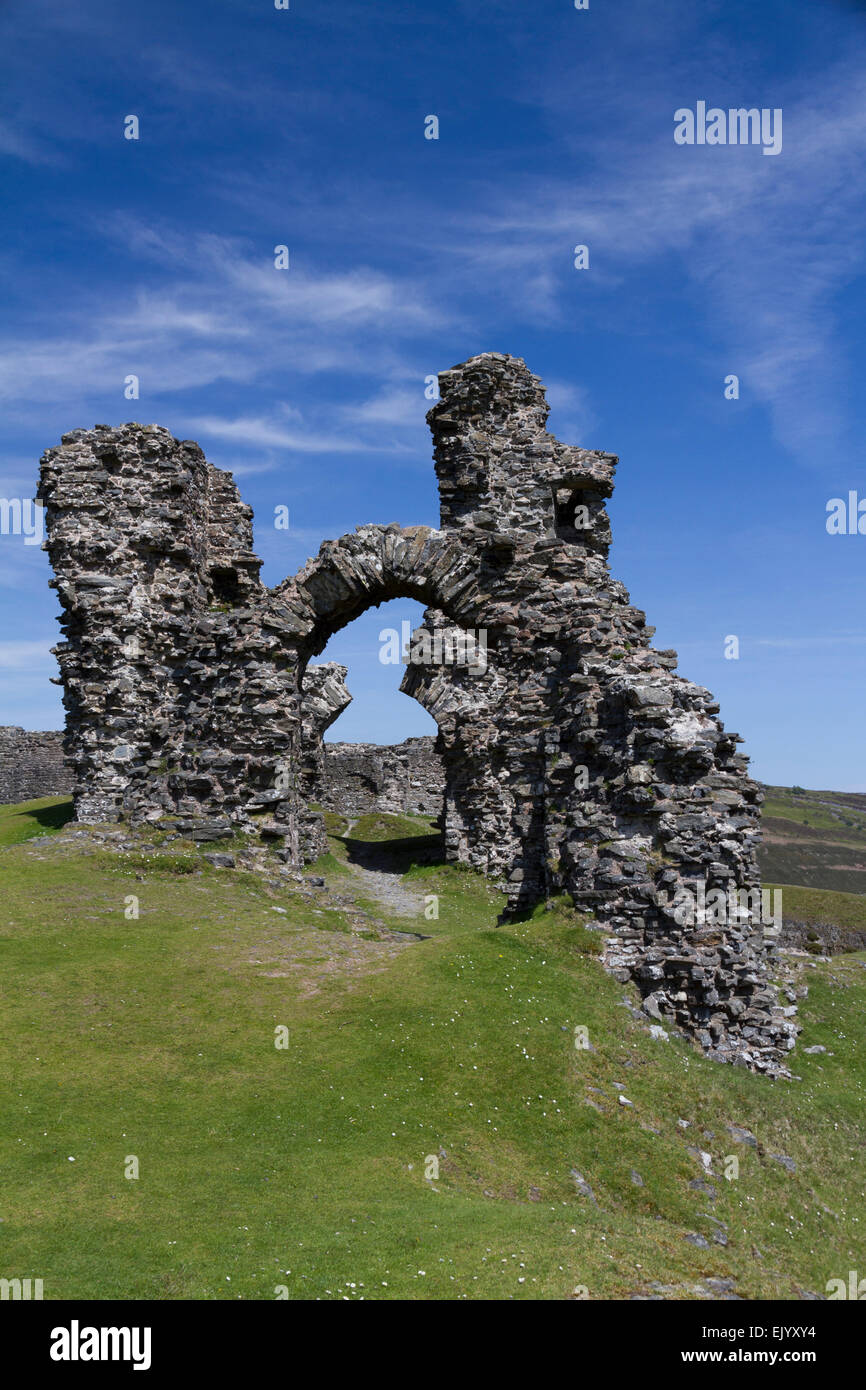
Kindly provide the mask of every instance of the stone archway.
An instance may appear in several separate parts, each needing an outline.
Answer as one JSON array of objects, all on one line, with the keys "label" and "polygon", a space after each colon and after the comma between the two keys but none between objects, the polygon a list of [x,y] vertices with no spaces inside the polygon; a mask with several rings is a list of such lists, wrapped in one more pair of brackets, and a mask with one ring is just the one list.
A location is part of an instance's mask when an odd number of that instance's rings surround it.
[{"label": "stone archway", "polygon": [[[433,637],[450,626],[485,634],[495,658],[495,679],[472,686],[463,673],[436,668],[406,675],[415,697],[438,709],[449,752],[449,852],[503,881],[515,913],[561,891],[605,925],[607,968],[638,983],[649,1011],[691,1031],[712,1055],[777,1072],[796,1034],[766,983],[774,931],[737,900],[760,889],[755,855],[761,797],[710,693],[676,675],[676,654],[652,648],[652,629],[607,568],[610,529],[606,509],[617,461],[613,455],[565,445],[547,432],[544,388],[519,359],[487,353],[440,375],[440,400],[429,413],[441,505],[440,529],[369,525],[324,546],[300,572],[271,591],[261,586],[250,515],[229,475],[209,466],[198,446],[154,425],[74,431],[43,456],[40,489],[66,640],[58,649],[79,820],[167,818],[197,839],[218,838],[240,827],[279,840],[298,865],[321,849],[321,825],[304,796],[304,725],[300,673],[336,630],[384,599],[407,595],[428,605],[424,625]],[[732,910],[714,919],[681,917],[677,901],[710,893],[733,902]]]},{"label": "stone archway", "polygon": [[392,598],[412,598],[444,612],[458,625],[473,626],[483,614],[484,603],[472,558],[453,536],[430,528],[367,525],[335,541],[325,541],[318,554],[297,573],[270,592],[269,605],[292,613],[294,640],[301,651],[312,656],[320,653],[331,636],[366,610]]},{"label": "stone archway", "polygon": [[[338,540],[324,543],[318,555],[269,594],[268,613],[287,609],[300,618],[295,644],[303,732],[299,756],[308,801],[316,799],[313,793],[323,769],[322,735],[352,698],[344,684],[346,668],[312,664],[332,635],[375,605],[401,596],[423,601],[452,641],[443,643],[445,660],[416,665],[410,659],[400,689],[428,710],[440,731],[438,745],[446,770],[444,821],[446,851],[452,859],[469,858],[460,851],[469,844],[456,808],[467,773],[463,751],[453,736],[455,698],[461,673],[465,683],[478,689],[476,708],[483,699],[486,671],[476,676],[473,662],[461,663],[459,657],[468,623],[484,631],[485,655],[488,634],[484,604],[476,582],[475,570],[464,548],[440,531],[422,527],[409,528],[366,526]],[[315,840],[314,831],[308,830],[301,838]]]}]

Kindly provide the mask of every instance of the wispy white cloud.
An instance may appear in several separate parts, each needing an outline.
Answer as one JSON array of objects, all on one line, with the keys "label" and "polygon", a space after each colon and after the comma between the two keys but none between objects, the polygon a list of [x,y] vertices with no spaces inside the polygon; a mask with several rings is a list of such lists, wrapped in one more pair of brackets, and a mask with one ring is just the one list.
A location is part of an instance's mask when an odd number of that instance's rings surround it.
[{"label": "wispy white cloud", "polygon": [[773,648],[794,650],[827,647],[866,645],[866,634],[838,634],[834,635],[822,634],[772,638],[760,638],[752,639],[752,645]]},{"label": "wispy white cloud", "polygon": [[[189,392],[223,383],[246,387],[273,381],[276,372],[342,374],[326,386],[333,402],[327,425],[316,418],[294,428],[265,412],[240,410],[235,416],[194,415],[214,439],[274,450],[329,452],[383,447],[371,430],[388,429],[387,448],[402,447],[408,432],[424,427],[423,368],[409,381],[400,368],[422,340],[473,341],[478,322],[495,348],[498,325],[562,328],[574,319],[576,290],[582,323],[630,333],[650,331],[654,277],[679,273],[695,339],[682,350],[702,358],[709,374],[737,372],[744,402],[757,400],[769,411],[778,440],[804,460],[825,462],[845,430],[845,365],[837,322],[839,293],[857,272],[866,223],[860,168],[866,155],[866,80],[853,63],[843,63],[814,85],[815,96],[785,98],[783,155],[767,160],[753,147],[680,148],[673,145],[673,107],[658,106],[658,132],[637,140],[627,122],[594,132],[592,168],[512,177],[506,182],[468,183],[445,224],[418,190],[380,200],[369,181],[335,200],[346,223],[364,206],[366,244],[414,250],[400,271],[385,273],[369,264],[343,268],[309,262],[301,235],[288,272],[274,269],[272,244],[206,233],[185,236],[168,224],[117,216],[99,228],[143,266],[139,286],[91,295],[0,337],[0,390],[14,412],[50,400],[78,413],[82,402],[118,389],[130,372],[141,378],[142,397]],[[585,434],[594,422],[589,402],[554,382],[550,396],[559,433]],[[162,68],[179,90],[215,90],[233,80],[201,66],[184,73],[172,55],[161,55]],[[535,93],[523,99],[552,102],[558,128],[567,132],[570,92]],[[347,403],[347,380],[378,377],[380,388],[355,403]],[[579,241],[590,245],[591,271],[578,273],[571,266],[571,247]],[[322,218],[322,206],[307,210],[301,199],[291,214]],[[697,75],[684,63],[679,83],[690,91]],[[263,208],[277,195],[265,182],[256,192]],[[263,472],[272,462],[250,459],[243,467]]]},{"label": "wispy white cloud", "polygon": [[0,641],[0,669],[32,672],[36,669],[44,669],[50,674],[57,674],[56,658],[51,655],[50,647],[58,641],[57,636],[40,640],[10,640]]},{"label": "wispy white cloud", "polygon": [[[285,271],[275,270],[270,246],[255,257],[232,239],[211,236],[189,239],[144,228],[132,230],[128,220],[124,229],[162,263],[167,283],[157,290],[130,289],[124,303],[117,293],[82,299],[72,310],[0,336],[0,394],[15,405],[64,399],[77,402],[121,388],[128,374],[139,376],[142,398],[159,393],[178,393],[223,382],[246,384],[286,369],[305,374],[342,369],[366,375],[391,371],[395,343],[424,329],[441,326],[445,315],[419,283],[363,268],[337,273],[301,266]],[[283,447],[305,447],[282,432],[273,442]],[[328,448],[345,447],[345,441],[335,440]]]},{"label": "wispy white cloud", "polygon": [[[695,312],[694,347],[709,364],[721,361],[741,378],[741,394],[768,407],[777,439],[804,461],[824,463],[841,433],[845,416],[845,363],[838,322],[838,293],[859,271],[866,228],[866,190],[859,172],[866,158],[866,79],[859,64],[840,63],[805,99],[799,93],[784,103],[784,148],[780,157],[766,160],[755,147],[674,147],[672,107],[656,142],[596,139],[593,178],[529,181],[506,197],[491,189],[483,211],[457,220],[451,249],[464,274],[482,289],[490,266],[522,316],[562,324],[574,311],[575,276],[580,276],[582,314],[587,322],[605,319],[608,327],[640,332],[644,297],[635,286],[635,273],[653,275],[652,266],[675,259]],[[590,246],[590,271],[571,270],[571,247],[579,242]],[[611,312],[610,291],[618,291],[625,313]]]},{"label": "wispy white cloud", "polygon": [[278,418],[244,416],[231,419],[209,416],[187,418],[186,425],[205,439],[209,438],[224,441],[237,441],[248,447],[276,448],[290,452],[331,454],[367,452],[377,446],[350,436],[323,434],[312,428],[290,428]]},{"label": "wispy white cloud", "polygon": [[386,386],[374,396],[357,404],[346,406],[343,411],[347,418],[366,424],[413,427],[425,425],[425,417],[433,402],[425,397],[421,377],[414,388],[406,386]]},{"label": "wispy white cloud", "polygon": [[8,155],[34,165],[53,165],[59,162],[56,151],[32,134],[6,120],[0,120],[0,154]]},{"label": "wispy white cloud", "polygon": [[597,418],[591,407],[588,393],[585,388],[577,384],[556,380],[549,380],[546,384],[547,399],[551,409],[550,427],[562,438],[575,443],[590,434],[597,424]]}]

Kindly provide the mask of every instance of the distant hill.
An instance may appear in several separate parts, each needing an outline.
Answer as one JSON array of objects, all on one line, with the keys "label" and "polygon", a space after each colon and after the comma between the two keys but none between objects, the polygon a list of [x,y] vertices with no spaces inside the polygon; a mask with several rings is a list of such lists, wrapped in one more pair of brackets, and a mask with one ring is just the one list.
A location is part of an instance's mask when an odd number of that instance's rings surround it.
[{"label": "distant hill", "polygon": [[792,787],[764,786],[766,798],[763,810],[763,841],[758,856],[764,883],[783,886],[784,942],[816,952],[856,950],[866,948],[866,794],[813,790]]},{"label": "distant hill", "polygon": [[775,883],[790,884],[857,894],[866,894],[866,794],[805,790],[798,787],[766,786],[763,813],[763,843],[759,856],[763,877]]}]

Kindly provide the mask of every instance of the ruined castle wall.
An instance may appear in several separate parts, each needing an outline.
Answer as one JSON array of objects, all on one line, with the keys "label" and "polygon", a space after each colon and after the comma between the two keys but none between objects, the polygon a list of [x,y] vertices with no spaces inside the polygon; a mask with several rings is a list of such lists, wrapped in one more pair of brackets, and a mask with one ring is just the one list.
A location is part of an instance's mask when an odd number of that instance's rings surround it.
[{"label": "ruined castle wall", "polygon": [[[59,653],[78,819],[164,819],[202,840],[247,831],[278,841],[297,865],[324,847],[322,820],[310,791],[329,782],[320,734],[345,697],[340,670],[316,677],[310,665],[333,633],[371,606],[393,597],[415,597],[427,607],[421,631],[433,656],[407,668],[402,687],[434,715],[444,775],[445,852],[503,882],[512,914],[562,891],[595,916],[606,935],[605,964],[619,979],[636,981],[648,1011],[691,1032],[712,1056],[773,1072],[781,1070],[796,1030],[766,981],[778,931],[750,911],[684,919],[679,899],[757,893],[761,794],[710,693],[676,675],[676,655],[652,648],[653,630],[607,567],[610,530],[606,509],[618,460],[610,454],[567,446],[548,433],[545,390],[520,359],[488,352],[440,375],[440,400],[428,414],[441,499],[441,529],[371,525],[323,546],[299,573],[270,591],[260,586],[249,513],[228,475],[209,466],[197,446],[150,425],[73,432],[43,458],[41,488],[66,640]],[[354,766],[357,789],[400,801],[405,775],[367,763]],[[450,634],[484,639],[484,665],[445,663],[435,655],[437,638]]]},{"label": "ruined castle wall", "polygon": [[0,726],[0,804],[21,802],[53,795],[67,795],[73,790],[73,775],[65,760],[63,750],[63,734],[59,731],[31,732],[15,726]]},{"label": "ruined castle wall", "polygon": [[432,737],[409,738],[396,746],[331,742],[324,745],[324,770],[318,798],[324,808],[354,817],[373,812],[394,813],[413,813],[436,817],[442,813],[445,790],[445,768]]},{"label": "ruined castle wall", "polygon": [[[305,681],[304,716],[308,732],[304,748],[313,750],[310,768],[309,799],[322,805],[325,809],[357,816],[371,812],[416,813],[438,818],[442,811],[445,791],[445,768],[432,736],[413,737],[396,746],[355,743],[321,743],[321,736],[351,699],[343,684],[347,668],[331,664],[309,667]],[[28,731],[16,726],[0,726],[0,804],[14,803],[56,795],[69,795],[73,789],[73,776],[63,754],[63,731]],[[311,676],[317,688],[312,701],[307,690]]]},{"label": "ruined castle wall", "polygon": [[80,820],[110,820],[134,811],[141,793],[160,808],[166,806],[165,770],[184,736],[178,714],[178,669],[188,657],[191,613],[203,601],[209,467],[197,445],[180,443],[159,427],[129,425],[117,431],[104,427],[64,435],[61,447],[44,455],[39,495],[46,508],[47,547],[55,572],[65,640],[55,649],[61,669],[67,715],[67,749],[77,783],[76,809]]}]

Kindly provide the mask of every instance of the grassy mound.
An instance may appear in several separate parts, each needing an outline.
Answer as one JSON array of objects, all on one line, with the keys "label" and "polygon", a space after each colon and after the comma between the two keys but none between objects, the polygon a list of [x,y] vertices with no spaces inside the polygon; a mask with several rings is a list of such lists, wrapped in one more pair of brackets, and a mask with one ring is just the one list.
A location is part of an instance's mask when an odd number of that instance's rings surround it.
[{"label": "grassy mound", "polygon": [[817,888],[810,888],[794,885],[775,885],[781,888],[783,909],[784,933],[786,942],[818,954],[856,951],[866,949],[866,896]]}]

